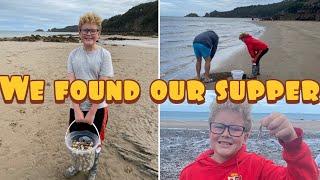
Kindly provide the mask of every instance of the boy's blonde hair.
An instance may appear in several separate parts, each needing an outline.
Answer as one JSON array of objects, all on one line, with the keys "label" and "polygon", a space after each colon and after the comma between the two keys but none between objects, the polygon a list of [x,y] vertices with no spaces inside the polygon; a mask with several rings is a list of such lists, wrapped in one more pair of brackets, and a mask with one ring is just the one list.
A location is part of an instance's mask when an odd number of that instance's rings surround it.
[{"label": "boy's blonde hair", "polygon": [[244,102],[240,104],[235,104],[229,101],[226,102],[221,104],[214,102],[213,102],[210,107],[210,110],[209,123],[214,122],[214,120],[217,114],[222,111],[230,111],[240,113],[244,121],[245,132],[250,132],[252,127],[251,110],[251,105],[246,102]]},{"label": "boy's blonde hair", "polygon": [[97,25],[98,29],[101,30],[102,18],[96,14],[92,12],[87,12],[89,13],[86,13],[82,16],[80,18],[78,28],[80,32],[81,26],[87,23],[93,24]]}]

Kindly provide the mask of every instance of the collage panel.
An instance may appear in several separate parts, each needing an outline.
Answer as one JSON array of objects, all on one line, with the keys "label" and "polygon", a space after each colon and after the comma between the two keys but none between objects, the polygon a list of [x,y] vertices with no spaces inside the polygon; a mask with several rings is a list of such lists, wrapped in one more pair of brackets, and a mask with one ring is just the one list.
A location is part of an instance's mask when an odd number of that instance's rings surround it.
[{"label": "collage panel", "polygon": [[199,79],[206,85],[207,90],[212,90],[216,81],[224,79],[255,79],[263,81],[270,79],[276,79],[282,81],[297,79],[311,79],[319,81],[320,77],[318,71],[320,55],[318,49],[320,42],[318,15],[313,9],[320,9],[318,1],[283,1],[279,0],[257,1],[219,1],[215,2],[209,1],[194,1],[190,0],[185,2],[179,1],[162,0],[160,4],[161,9],[160,20],[160,50],[160,78],[165,80],[178,79]]},{"label": "collage panel", "polygon": [[215,0],[117,0],[82,1],[78,0],[55,1],[47,0],[20,1],[16,0],[7,1],[0,0],[0,176],[0,180],[32,179],[39,180],[74,179],[102,180],[117,179],[173,179],[188,180],[192,179],[243,180],[281,179],[320,180],[320,76],[319,72],[320,18],[320,2],[316,0]]},{"label": "collage panel", "polygon": [[[112,1],[108,0],[96,1],[82,1],[78,0],[66,1],[0,1],[0,110],[0,180],[24,180],[29,179],[36,180],[87,179],[91,180],[126,179],[158,179],[158,106],[150,100],[147,89],[152,81],[158,78],[158,1],[151,0],[123,1]],[[135,104],[124,98],[124,80],[141,88],[141,92]]]},{"label": "collage panel", "polygon": [[319,131],[320,125],[320,106],[301,104],[287,104],[283,99],[275,104],[268,104],[265,98],[256,104],[251,104],[245,103],[235,104],[229,101],[225,103],[219,104],[215,102],[216,95],[214,91],[206,91],[206,102],[201,105],[193,105],[186,102],[178,105],[168,101],[161,105],[160,116],[160,179],[271,179],[277,179],[280,177],[291,179],[317,179],[317,165],[314,163],[320,164],[320,135]]},{"label": "collage panel", "polygon": [[[318,71],[320,65],[318,60],[320,55],[317,49],[320,44],[319,23],[320,2],[311,0],[299,1],[268,0],[264,1],[238,1],[234,0],[226,1],[178,1],[160,0],[160,78],[167,82],[173,84],[179,81],[194,79],[201,81],[207,90],[205,94],[205,102],[197,104],[186,100],[181,104],[170,99],[160,105],[160,179],[179,179],[183,180],[198,179],[240,180],[247,179],[310,179],[315,180],[319,179],[320,160],[319,127],[319,83],[320,77]],[[272,99],[271,95],[277,95],[276,99]]]}]

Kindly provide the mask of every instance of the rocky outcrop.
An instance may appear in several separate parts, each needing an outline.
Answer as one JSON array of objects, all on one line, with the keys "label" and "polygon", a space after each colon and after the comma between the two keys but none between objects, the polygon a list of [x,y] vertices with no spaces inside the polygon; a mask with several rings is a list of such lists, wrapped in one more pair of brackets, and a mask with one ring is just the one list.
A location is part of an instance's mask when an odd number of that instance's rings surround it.
[{"label": "rocky outcrop", "polygon": [[50,42],[65,42],[78,43],[79,41],[79,37],[71,35],[62,35],[44,36],[36,35],[32,35],[30,36],[19,37],[7,38],[0,38],[0,41],[26,41],[33,42],[37,41]]},{"label": "rocky outcrop", "polygon": [[185,16],[186,17],[199,17],[198,14],[194,13],[190,13]]}]

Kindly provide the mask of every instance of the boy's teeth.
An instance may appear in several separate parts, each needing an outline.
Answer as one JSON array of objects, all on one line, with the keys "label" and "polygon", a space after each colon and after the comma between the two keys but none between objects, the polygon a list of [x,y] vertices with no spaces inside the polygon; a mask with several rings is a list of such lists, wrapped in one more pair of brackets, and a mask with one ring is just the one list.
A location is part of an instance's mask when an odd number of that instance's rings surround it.
[{"label": "boy's teeth", "polygon": [[225,142],[219,142],[219,144],[230,145],[231,145],[231,143]]}]

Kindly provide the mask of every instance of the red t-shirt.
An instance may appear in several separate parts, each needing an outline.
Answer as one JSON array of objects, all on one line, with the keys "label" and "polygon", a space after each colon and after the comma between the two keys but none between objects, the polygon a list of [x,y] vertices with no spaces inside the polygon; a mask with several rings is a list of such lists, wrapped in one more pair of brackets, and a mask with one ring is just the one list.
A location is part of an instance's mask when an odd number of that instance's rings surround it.
[{"label": "red t-shirt", "polygon": [[302,130],[298,128],[295,128],[298,138],[288,143],[280,142],[284,149],[283,154],[283,158],[287,163],[287,167],[277,165],[261,156],[254,153],[247,153],[245,144],[234,156],[227,161],[221,164],[214,161],[211,157],[213,150],[208,150],[204,152],[192,163],[184,168],[180,175],[180,180],[318,180],[319,172],[310,150],[307,144],[302,141]]}]

